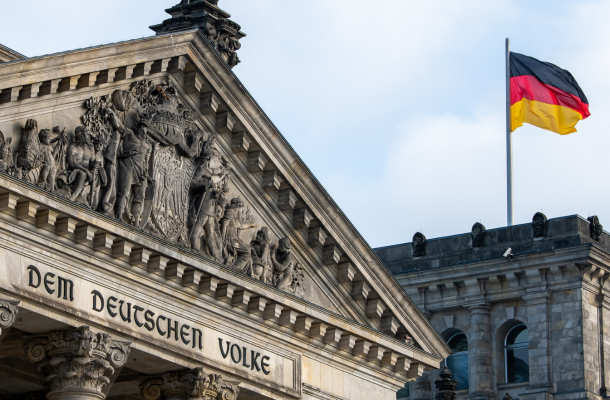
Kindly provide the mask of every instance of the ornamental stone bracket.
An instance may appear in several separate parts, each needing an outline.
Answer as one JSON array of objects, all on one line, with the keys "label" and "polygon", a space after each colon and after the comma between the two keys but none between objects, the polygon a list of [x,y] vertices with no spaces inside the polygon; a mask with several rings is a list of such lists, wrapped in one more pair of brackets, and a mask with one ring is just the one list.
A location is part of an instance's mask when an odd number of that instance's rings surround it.
[{"label": "ornamental stone bracket", "polygon": [[223,381],[222,375],[212,374],[206,374],[201,367],[192,370],[180,372],[169,372],[164,374],[160,377],[153,378],[141,384],[140,389],[143,397],[147,400],[156,400],[160,399],[167,400],[236,400],[239,392],[238,383],[230,383]]},{"label": "ornamental stone bracket", "polygon": [[49,400],[59,399],[64,400],[88,399],[103,400],[105,396],[102,391],[110,382],[108,377],[114,373],[114,369],[122,367],[127,360],[130,350],[130,342],[122,342],[113,340],[110,334],[92,332],[87,325],[76,329],[61,331],[53,331],[47,334],[27,337],[23,338],[26,354],[31,363],[39,363],[38,368],[45,375],[46,383],[50,390],[47,396]]},{"label": "ornamental stone bracket", "polygon": [[3,330],[6,330],[12,326],[16,319],[16,316],[18,312],[18,306],[20,301],[16,300],[6,299],[0,299],[0,336],[3,332]]}]

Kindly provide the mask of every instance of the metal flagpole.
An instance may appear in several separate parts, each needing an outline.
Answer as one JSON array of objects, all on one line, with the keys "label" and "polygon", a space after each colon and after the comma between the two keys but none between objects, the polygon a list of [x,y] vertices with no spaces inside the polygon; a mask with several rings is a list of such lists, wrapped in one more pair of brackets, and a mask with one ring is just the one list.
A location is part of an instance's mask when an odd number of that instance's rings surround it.
[{"label": "metal flagpole", "polygon": [[509,38],[506,38],[506,140],[507,162],[507,225],[511,227],[514,223],[513,190],[512,146],[511,125],[510,89],[510,42]]}]

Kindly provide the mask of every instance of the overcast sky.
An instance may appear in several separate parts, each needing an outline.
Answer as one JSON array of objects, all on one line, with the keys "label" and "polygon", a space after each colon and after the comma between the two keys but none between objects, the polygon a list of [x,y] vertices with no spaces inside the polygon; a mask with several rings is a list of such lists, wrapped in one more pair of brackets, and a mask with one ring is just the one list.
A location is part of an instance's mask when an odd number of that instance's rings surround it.
[{"label": "overcast sky", "polygon": [[[591,117],[577,125],[578,132],[565,137],[527,125],[514,132],[515,223],[529,223],[534,213],[541,210],[550,218],[574,214],[597,216],[610,227],[610,178],[604,164],[610,153],[610,43],[610,1],[494,1],[326,0],[220,0],[219,6],[229,12],[247,35],[239,52],[242,63],[233,70],[356,227],[373,247],[410,242],[415,231],[421,231],[429,238],[469,232],[473,223],[480,221],[489,229],[506,225],[506,199],[504,39],[510,36],[512,50],[555,64],[572,72],[590,101]],[[0,42],[29,57],[150,35],[148,27],[168,17],[163,11],[179,0],[22,0],[4,2]]]}]

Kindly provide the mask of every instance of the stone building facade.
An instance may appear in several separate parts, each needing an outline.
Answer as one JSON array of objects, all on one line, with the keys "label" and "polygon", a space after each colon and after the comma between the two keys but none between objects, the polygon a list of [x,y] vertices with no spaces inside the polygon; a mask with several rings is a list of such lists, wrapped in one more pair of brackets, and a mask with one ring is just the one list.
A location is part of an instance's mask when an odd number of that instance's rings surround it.
[{"label": "stone building facade", "polygon": [[[478,223],[473,226],[471,233],[429,240],[417,233],[412,243],[375,249],[375,252],[454,351],[446,360],[458,382],[458,399],[503,399],[507,392],[512,398],[556,400],[579,399],[600,399],[608,396],[607,387],[610,377],[610,284],[610,237],[602,228],[597,217],[584,218],[573,216],[548,220],[543,214],[537,212],[532,223],[490,230]],[[428,372],[400,392],[398,397],[413,400],[434,399],[433,382],[438,378],[439,370]]]},{"label": "stone building facade", "polygon": [[32,58],[14,57],[0,64],[0,396],[7,399],[259,399],[391,400],[404,384],[439,366],[450,350],[332,200],[239,81],[232,69],[240,62],[237,53],[246,34],[214,0],[185,0],[167,10],[171,17],[152,28],[157,36]]}]

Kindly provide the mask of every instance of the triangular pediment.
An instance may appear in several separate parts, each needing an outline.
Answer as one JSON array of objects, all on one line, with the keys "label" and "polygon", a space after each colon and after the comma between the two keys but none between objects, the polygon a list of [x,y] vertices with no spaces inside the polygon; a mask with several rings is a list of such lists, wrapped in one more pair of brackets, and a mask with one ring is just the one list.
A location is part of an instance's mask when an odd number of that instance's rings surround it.
[{"label": "triangular pediment", "polygon": [[[267,284],[270,290],[278,290],[332,312],[338,320],[347,319],[412,345],[438,358],[449,354],[443,342],[336,205],[225,63],[197,30],[162,36],[0,65],[0,131],[4,132],[0,170],[33,184],[131,224],[145,232],[201,256],[213,263]],[[97,161],[107,164],[95,175],[80,174],[67,157],[88,158],[91,166]],[[56,160],[56,181],[43,182],[45,157]],[[78,126],[87,126],[89,139],[75,138]],[[116,184],[115,196],[108,196],[106,186]],[[52,143],[41,142],[41,128]],[[115,177],[107,161],[116,162]],[[81,179],[84,187],[74,187]]]}]

